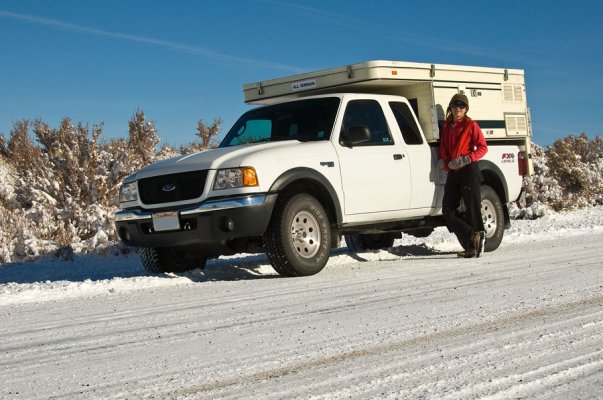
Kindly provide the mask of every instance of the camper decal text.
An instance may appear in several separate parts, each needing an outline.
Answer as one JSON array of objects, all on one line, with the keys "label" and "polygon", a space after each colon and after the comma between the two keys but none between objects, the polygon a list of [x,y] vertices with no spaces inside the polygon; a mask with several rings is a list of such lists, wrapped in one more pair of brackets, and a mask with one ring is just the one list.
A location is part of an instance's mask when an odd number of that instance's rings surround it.
[{"label": "camper decal text", "polygon": [[292,90],[294,91],[305,90],[309,89],[314,88],[317,86],[315,80],[305,80],[307,81],[302,81],[293,83],[292,86]]}]

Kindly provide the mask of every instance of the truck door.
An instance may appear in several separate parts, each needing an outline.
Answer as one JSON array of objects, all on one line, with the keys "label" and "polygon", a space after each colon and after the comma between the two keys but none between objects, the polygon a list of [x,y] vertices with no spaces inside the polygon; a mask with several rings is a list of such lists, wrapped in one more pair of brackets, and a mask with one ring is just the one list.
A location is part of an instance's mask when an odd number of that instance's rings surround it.
[{"label": "truck door", "polygon": [[410,172],[407,156],[403,145],[394,140],[380,103],[375,100],[360,99],[362,100],[352,100],[347,103],[341,126],[340,139],[346,130],[351,127],[367,127],[370,131],[370,137],[368,141],[351,146],[344,146],[341,141],[335,145],[339,159],[344,198],[344,210],[347,215],[355,214],[383,212],[402,210],[408,208],[411,194],[410,187]]},{"label": "truck door", "polygon": [[[407,103],[400,101],[389,101],[389,107],[396,121],[390,124],[399,129],[401,138],[404,142],[410,170],[411,183],[412,191],[409,208],[417,210],[435,208],[437,203],[436,194],[439,181],[438,170],[436,166],[438,158],[438,147],[431,148],[424,138],[413,112]],[[419,215],[426,214],[423,212],[419,212]],[[397,132],[394,137],[398,137]]]}]

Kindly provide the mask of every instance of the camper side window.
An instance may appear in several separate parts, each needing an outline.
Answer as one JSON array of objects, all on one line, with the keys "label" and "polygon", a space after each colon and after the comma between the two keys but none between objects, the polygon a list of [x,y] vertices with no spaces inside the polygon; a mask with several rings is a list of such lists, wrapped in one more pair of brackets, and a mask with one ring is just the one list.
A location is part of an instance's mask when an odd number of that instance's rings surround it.
[{"label": "camper side window", "polygon": [[422,144],[423,142],[421,135],[411,111],[406,103],[400,102],[390,102],[389,104],[397,122],[405,143],[411,145]]},{"label": "camper side window", "polygon": [[371,134],[370,141],[358,144],[358,146],[383,145],[393,145],[394,142],[389,130],[384,114],[380,105],[376,100],[352,100],[347,105],[343,120],[342,128],[343,134],[348,128],[361,126],[369,128]]}]

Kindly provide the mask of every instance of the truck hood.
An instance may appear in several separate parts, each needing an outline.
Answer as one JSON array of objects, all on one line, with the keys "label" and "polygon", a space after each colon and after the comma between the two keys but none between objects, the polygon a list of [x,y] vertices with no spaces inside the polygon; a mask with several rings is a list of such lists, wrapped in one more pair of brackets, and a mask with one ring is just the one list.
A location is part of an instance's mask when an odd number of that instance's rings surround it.
[{"label": "truck hood", "polygon": [[274,149],[281,149],[289,147],[298,147],[304,144],[298,141],[279,141],[281,142],[251,144],[213,149],[163,160],[149,165],[125,179],[126,182],[153,176],[164,175],[186,172],[197,170],[202,170],[238,167],[247,156],[261,152],[268,152]]}]

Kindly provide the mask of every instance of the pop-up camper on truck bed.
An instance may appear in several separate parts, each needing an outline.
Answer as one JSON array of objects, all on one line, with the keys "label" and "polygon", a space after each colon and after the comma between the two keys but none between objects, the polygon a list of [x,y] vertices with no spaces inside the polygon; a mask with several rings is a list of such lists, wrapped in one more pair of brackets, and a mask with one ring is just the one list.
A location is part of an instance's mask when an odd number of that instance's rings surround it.
[{"label": "pop-up camper on truck bed", "polygon": [[510,140],[521,146],[526,146],[525,151],[529,153],[531,131],[530,116],[527,105],[524,74],[524,70],[390,61],[371,61],[244,85],[245,102],[252,104],[271,104],[306,96],[342,92],[393,95],[405,97],[409,102],[418,120],[427,141],[433,143],[439,141],[439,132],[444,123],[446,108],[451,97],[457,93],[465,94],[469,98],[471,105],[470,113],[480,126],[487,140]]}]

